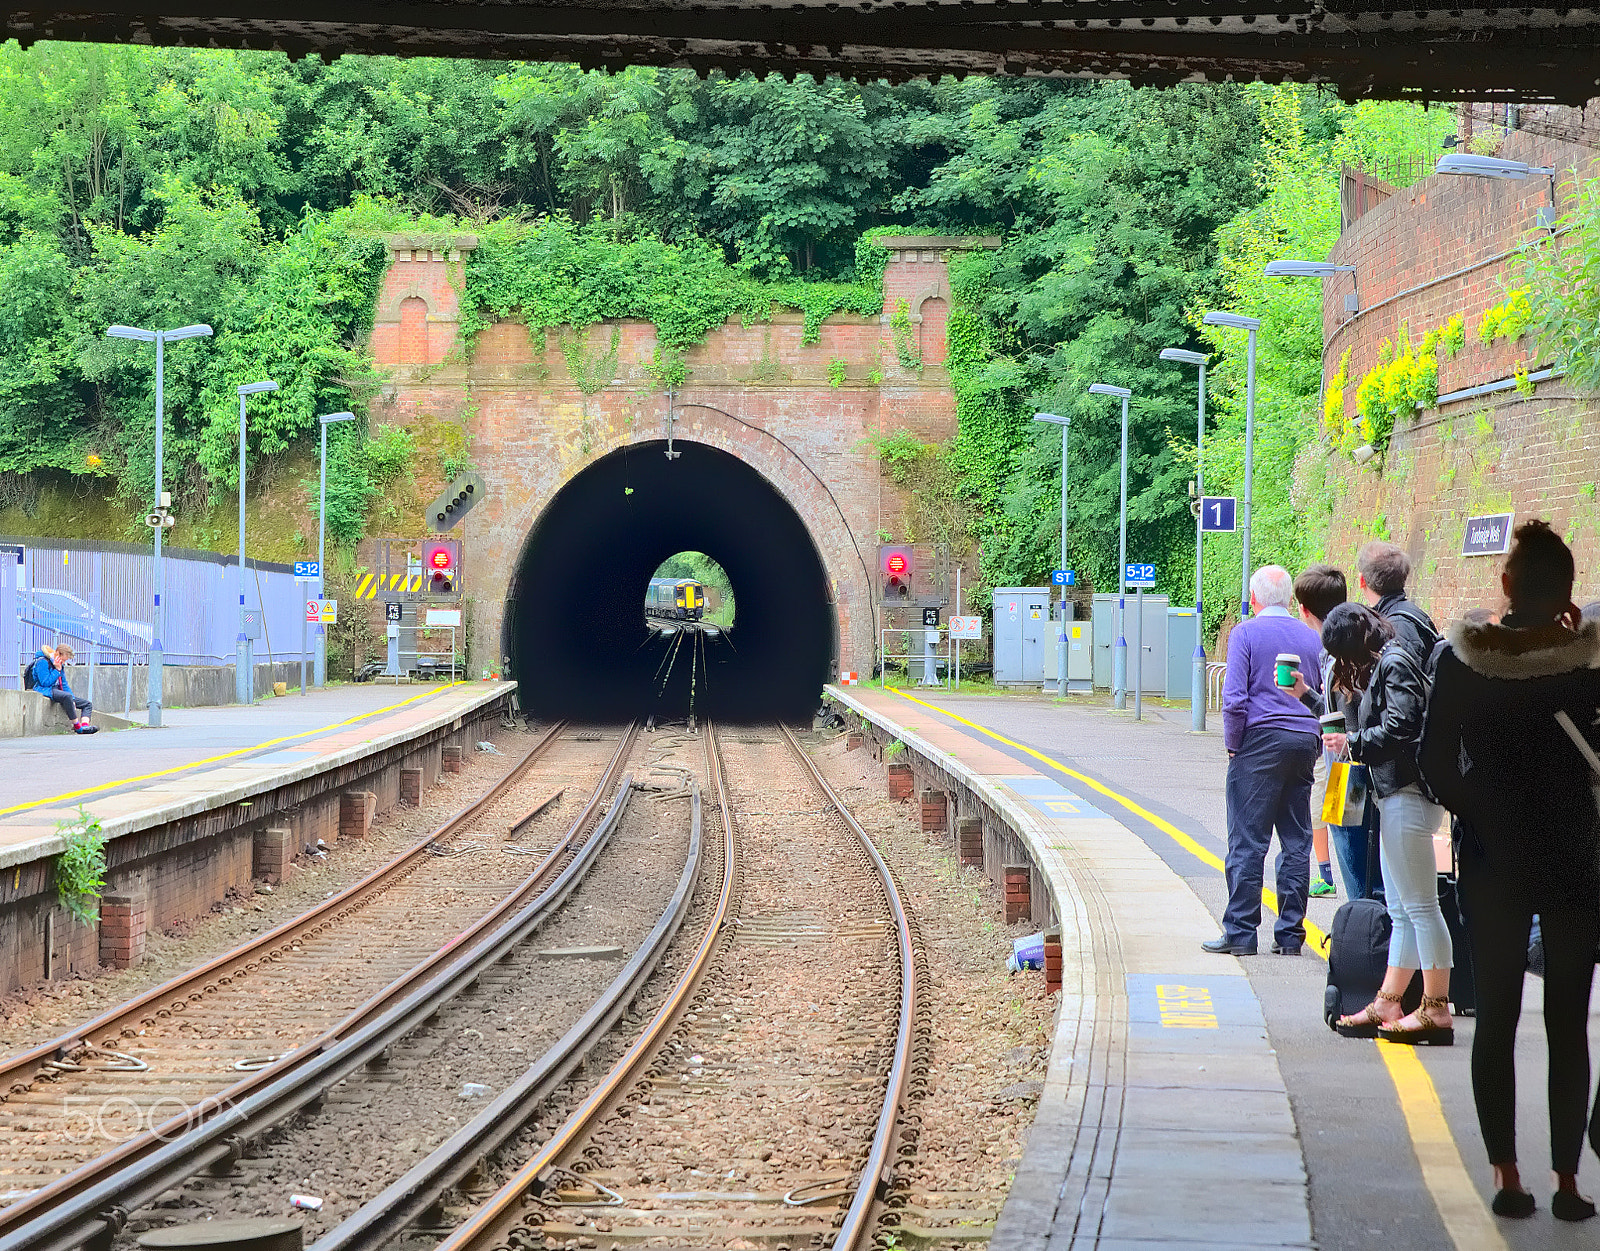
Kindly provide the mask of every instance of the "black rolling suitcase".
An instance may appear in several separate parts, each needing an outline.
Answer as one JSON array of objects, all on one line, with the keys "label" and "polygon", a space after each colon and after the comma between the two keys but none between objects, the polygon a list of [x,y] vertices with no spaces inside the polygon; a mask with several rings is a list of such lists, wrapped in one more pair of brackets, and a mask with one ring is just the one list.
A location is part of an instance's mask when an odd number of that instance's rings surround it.
[{"label": "black rolling suitcase", "polygon": [[[1341,1017],[1357,1013],[1373,1001],[1387,971],[1388,950],[1392,925],[1386,906],[1369,894],[1379,879],[1378,840],[1376,805],[1369,800],[1363,824],[1368,842],[1367,873],[1369,896],[1344,903],[1336,912],[1332,926],[1328,956],[1329,969],[1324,1004],[1324,1018],[1329,1028],[1351,1037],[1375,1037],[1375,1027],[1354,1027],[1339,1032],[1336,1022]],[[1402,1005],[1409,1013],[1420,1003],[1420,976],[1407,991]]]}]

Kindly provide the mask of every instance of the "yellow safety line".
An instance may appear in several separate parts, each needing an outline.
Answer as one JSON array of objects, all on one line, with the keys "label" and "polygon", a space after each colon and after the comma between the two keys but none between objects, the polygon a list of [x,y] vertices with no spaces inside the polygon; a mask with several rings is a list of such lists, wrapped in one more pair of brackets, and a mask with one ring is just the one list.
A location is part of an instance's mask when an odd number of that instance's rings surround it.
[{"label": "yellow safety line", "polygon": [[[907,694],[897,688],[885,687],[888,691],[916,704],[949,717],[982,733],[995,740],[1024,753],[1066,774],[1102,795],[1120,804],[1129,811],[1155,826],[1203,863],[1220,872],[1226,870],[1222,859],[1174,825],[1095,779],[1069,767],[1025,745],[1005,737],[988,728],[954,713]],[[1326,952],[1331,940],[1327,933],[1307,918],[1304,925],[1308,942],[1319,952]],[[1278,915],[1277,896],[1273,890],[1262,888],[1263,905]]]},{"label": "yellow safety line", "polygon": [[337,723],[237,749],[204,759],[183,764],[143,775],[120,779],[72,792],[0,809],[0,816],[51,805],[107,790],[171,775],[310,736],[337,730],[374,716],[393,711],[457,685],[466,684],[464,680],[457,680],[437,689],[423,692],[393,705],[367,712]]},{"label": "yellow safety line", "polygon": [[1506,1251],[1506,1243],[1468,1174],[1443,1112],[1437,1091],[1414,1046],[1379,1041],[1377,1045],[1396,1090],[1423,1177],[1451,1241],[1463,1251]]},{"label": "yellow safety line", "polygon": [[[1436,1089],[1414,1046],[1380,1042],[1376,1044],[1392,1079],[1425,1184],[1454,1245],[1462,1251],[1506,1251],[1507,1246],[1469,1176],[1447,1122]],[[1063,772],[1159,828],[1181,846],[1210,867],[1224,872],[1222,860],[1180,829],[1093,778],[960,715],[887,686],[889,692],[959,722]],[[1305,925],[1308,939],[1319,954],[1327,952],[1331,937],[1307,919]],[[1263,888],[1263,903],[1276,914],[1276,894]]]}]

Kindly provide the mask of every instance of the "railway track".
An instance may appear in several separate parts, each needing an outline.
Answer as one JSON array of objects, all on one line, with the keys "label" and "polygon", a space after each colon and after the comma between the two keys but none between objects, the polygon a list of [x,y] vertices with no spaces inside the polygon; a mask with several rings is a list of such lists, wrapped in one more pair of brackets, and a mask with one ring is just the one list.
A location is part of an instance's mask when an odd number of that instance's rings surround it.
[{"label": "railway track", "polygon": [[[697,1245],[866,1246],[903,1200],[894,1161],[913,1148],[924,1022],[918,1019],[916,934],[886,864],[786,728],[739,737],[729,750],[707,725],[703,771],[652,761],[660,803],[687,797],[692,815],[682,871],[653,925],[607,984],[544,1052],[461,1125],[435,1133],[436,1145],[399,1177],[368,1179],[378,1193],[318,1232],[311,1251],[365,1251],[444,1240],[441,1251],[483,1251],[539,1245]],[[0,1219],[0,1251],[63,1251],[86,1244],[131,1247],[129,1218],[206,1167],[226,1176],[190,1182],[186,1190],[247,1190],[229,1179],[252,1174],[284,1128],[326,1119],[321,1109],[392,1079],[419,1038],[451,1035],[484,988],[487,1019],[515,1011],[516,995],[539,994],[512,965],[530,935],[571,892],[637,801],[631,777],[580,852],[534,900],[482,936],[440,953],[430,973],[386,994],[347,1030],[322,1038],[298,1069],[281,1062],[252,1079],[176,1141],[109,1157],[30,1201],[27,1221]],[[702,836],[701,791],[692,773],[702,771],[721,826],[715,847]],[[389,1130],[380,1116],[364,1127],[366,1150],[387,1168]],[[579,1071],[593,1054],[627,1049],[597,1082]],[[672,940],[689,915],[699,912],[691,952]],[[718,864],[721,884],[697,886],[703,860]],[[645,1001],[656,1009],[644,1025],[622,1024]],[[203,1215],[246,1215],[250,1208],[207,1205]],[[536,1127],[564,1111],[572,1109],[552,1132]],[[199,1213],[167,1211],[154,1224]]]},{"label": "railway track", "polygon": [[[627,1053],[520,1169],[443,1242],[438,1251],[500,1251],[533,1246],[832,1246],[840,1251],[866,1246],[904,1200],[894,1167],[897,1154],[915,1149],[914,1103],[924,1084],[926,1022],[918,1019],[916,933],[885,862],[786,729],[739,739],[727,762],[715,730],[708,726],[708,770],[731,853],[718,907],[694,957]],[[780,747],[789,773],[780,775],[776,752],[742,749]],[[810,890],[807,907],[794,908],[794,889]],[[744,881],[736,908],[731,899],[736,874]],[[785,965],[804,964],[799,983]],[[311,1251],[345,1251],[319,1242]]]},{"label": "railway track", "polygon": [[[426,983],[461,952],[478,946],[495,925],[542,891],[575,853],[632,750],[637,724],[617,733],[569,732],[561,725],[550,728],[496,786],[394,860],[306,914],[132,1000],[54,1041],[3,1062],[0,1125],[8,1131],[3,1189],[30,1192],[0,1212],[0,1244],[14,1238],[142,1161],[179,1136],[199,1130],[273,1083],[290,1076],[376,1020],[401,992]],[[593,794],[557,838],[548,836],[559,811],[552,799],[576,782]],[[107,1106],[125,1114],[121,1125],[92,1114]]]}]

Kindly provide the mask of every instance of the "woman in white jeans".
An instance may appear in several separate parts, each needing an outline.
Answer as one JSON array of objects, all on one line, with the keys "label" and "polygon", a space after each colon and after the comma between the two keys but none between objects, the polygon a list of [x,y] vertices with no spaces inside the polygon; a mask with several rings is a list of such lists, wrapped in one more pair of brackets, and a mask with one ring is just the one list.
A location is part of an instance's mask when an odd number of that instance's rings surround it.
[{"label": "woman in white jeans", "polygon": [[[1343,734],[1324,735],[1325,745],[1367,765],[1379,812],[1381,865],[1392,926],[1386,975],[1375,1000],[1359,1013],[1340,1018],[1335,1028],[1348,1037],[1380,1037],[1396,1043],[1453,1045],[1454,1031],[1448,1003],[1453,951],[1448,929],[1439,906],[1433,836],[1443,820],[1443,809],[1422,794],[1417,758],[1427,700],[1427,682],[1415,658],[1396,640],[1389,624],[1363,605],[1348,603],[1335,607],[1324,622],[1323,647],[1334,660],[1332,681],[1345,695],[1356,722]],[[1400,1001],[1419,967],[1423,977],[1423,998],[1416,1012],[1403,1016]]]}]

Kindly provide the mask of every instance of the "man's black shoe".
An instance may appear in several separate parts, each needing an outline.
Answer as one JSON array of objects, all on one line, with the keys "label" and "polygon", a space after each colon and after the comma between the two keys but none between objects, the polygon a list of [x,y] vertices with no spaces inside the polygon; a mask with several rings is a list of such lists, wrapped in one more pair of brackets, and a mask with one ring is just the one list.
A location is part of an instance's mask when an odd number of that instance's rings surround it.
[{"label": "man's black shoe", "polygon": [[1202,943],[1202,949],[1208,952],[1236,956],[1254,956],[1258,954],[1257,944],[1253,942],[1237,942],[1224,935],[1214,940]]},{"label": "man's black shoe", "polygon": [[1302,945],[1284,946],[1275,941],[1272,946],[1271,950],[1274,955],[1297,956],[1302,954]]}]

